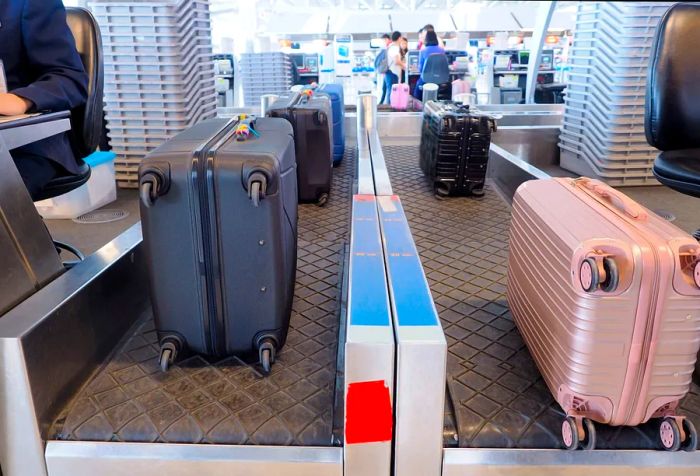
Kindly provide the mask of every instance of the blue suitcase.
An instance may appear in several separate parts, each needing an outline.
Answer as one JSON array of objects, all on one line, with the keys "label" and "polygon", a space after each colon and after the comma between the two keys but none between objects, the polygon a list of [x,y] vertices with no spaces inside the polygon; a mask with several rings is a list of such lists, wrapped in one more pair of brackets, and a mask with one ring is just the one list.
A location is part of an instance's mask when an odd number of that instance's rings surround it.
[{"label": "blue suitcase", "polygon": [[345,116],[344,94],[342,85],[330,83],[326,83],[319,86],[316,90],[329,96],[331,100],[333,129],[333,165],[336,166],[340,164],[343,158],[345,146],[344,124]]}]

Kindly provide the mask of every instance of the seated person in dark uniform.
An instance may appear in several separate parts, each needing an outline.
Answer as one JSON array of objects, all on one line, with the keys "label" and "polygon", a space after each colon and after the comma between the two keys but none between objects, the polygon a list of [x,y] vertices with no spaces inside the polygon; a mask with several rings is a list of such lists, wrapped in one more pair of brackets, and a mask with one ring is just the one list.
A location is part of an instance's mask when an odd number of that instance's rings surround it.
[{"label": "seated person in dark uniform", "polygon": [[[37,112],[71,110],[86,104],[88,80],[71,32],[66,23],[66,12],[61,0],[0,0],[0,57],[4,66],[8,93],[0,94],[0,115],[14,115]],[[30,193],[34,197],[56,176],[78,173],[78,161],[71,145],[70,133],[64,133],[12,150],[11,155]]]}]

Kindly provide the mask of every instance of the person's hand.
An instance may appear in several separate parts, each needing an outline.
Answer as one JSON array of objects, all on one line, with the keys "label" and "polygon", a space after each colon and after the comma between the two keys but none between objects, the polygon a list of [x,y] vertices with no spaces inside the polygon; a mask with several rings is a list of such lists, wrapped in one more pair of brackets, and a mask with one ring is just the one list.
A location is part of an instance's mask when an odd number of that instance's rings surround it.
[{"label": "person's hand", "polygon": [[0,115],[10,116],[24,114],[32,107],[33,103],[26,99],[16,95],[8,93],[0,93]]}]

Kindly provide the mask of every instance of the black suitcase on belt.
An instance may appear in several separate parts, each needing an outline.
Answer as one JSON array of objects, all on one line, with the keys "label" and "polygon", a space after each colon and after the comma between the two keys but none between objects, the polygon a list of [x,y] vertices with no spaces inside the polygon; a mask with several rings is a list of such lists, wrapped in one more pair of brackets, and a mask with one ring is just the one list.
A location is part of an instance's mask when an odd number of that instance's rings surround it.
[{"label": "black suitcase on belt", "polygon": [[331,101],[327,95],[317,95],[308,90],[301,93],[298,92],[283,96],[273,103],[268,111],[268,116],[285,118],[291,123],[294,130],[295,145],[297,164],[299,202],[314,202],[321,206],[327,202],[331,187],[333,152],[332,117]]},{"label": "black suitcase on belt", "polygon": [[150,276],[151,294],[161,348],[161,366],[165,371],[178,353],[186,349],[217,357],[258,352],[263,371],[267,373],[278,349],[285,343],[290,318],[296,270],[297,218],[296,168],[292,128],[286,120],[268,118],[250,119],[212,120],[201,123],[176,136],[149,154],[139,169],[142,226]]},{"label": "black suitcase on belt", "polygon": [[436,196],[463,195],[482,196],[486,175],[492,131],[496,130],[495,120],[490,116],[470,111],[469,107],[448,101],[432,101],[425,104],[420,149],[420,165],[422,170],[433,182]]}]

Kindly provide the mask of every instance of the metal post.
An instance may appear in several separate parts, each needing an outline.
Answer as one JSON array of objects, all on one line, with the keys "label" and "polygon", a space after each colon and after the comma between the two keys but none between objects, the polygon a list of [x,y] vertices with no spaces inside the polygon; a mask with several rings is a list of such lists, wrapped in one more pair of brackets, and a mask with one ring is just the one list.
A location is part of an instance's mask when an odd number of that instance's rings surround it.
[{"label": "metal post", "polygon": [[376,120],[377,100],[375,96],[371,94],[359,94],[357,100],[357,120],[356,127],[358,154],[358,194],[365,195],[375,195],[374,181],[368,135],[368,130],[376,129]]},{"label": "metal post", "polygon": [[525,101],[528,105],[534,103],[534,95],[537,83],[537,79],[544,41],[557,3],[556,1],[544,1],[539,3],[536,24],[533,33],[527,72],[527,79]]}]

